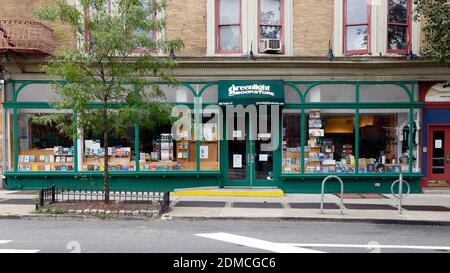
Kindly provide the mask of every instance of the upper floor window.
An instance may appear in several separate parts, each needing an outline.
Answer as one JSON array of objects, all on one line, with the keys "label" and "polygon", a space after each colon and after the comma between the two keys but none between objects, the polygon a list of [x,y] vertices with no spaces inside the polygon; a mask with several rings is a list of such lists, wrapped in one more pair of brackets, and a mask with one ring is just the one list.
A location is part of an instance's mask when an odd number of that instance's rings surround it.
[{"label": "upper floor window", "polygon": [[282,51],[283,43],[283,16],[282,18],[283,10],[283,0],[259,0],[259,37],[260,43],[259,48],[259,52],[277,52]]},{"label": "upper floor window", "polygon": [[216,31],[217,35],[216,48],[218,53],[239,53],[242,51],[241,48],[241,0],[216,0]]},{"label": "upper floor window", "polygon": [[370,0],[344,0],[344,40],[344,52],[346,55],[357,54],[366,54],[370,52]]},{"label": "upper floor window", "polygon": [[388,11],[387,34],[387,47],[388,53],[406,53],[408,49],[410,42],[410,35],[411,1],[407,0],[388,0]]}]

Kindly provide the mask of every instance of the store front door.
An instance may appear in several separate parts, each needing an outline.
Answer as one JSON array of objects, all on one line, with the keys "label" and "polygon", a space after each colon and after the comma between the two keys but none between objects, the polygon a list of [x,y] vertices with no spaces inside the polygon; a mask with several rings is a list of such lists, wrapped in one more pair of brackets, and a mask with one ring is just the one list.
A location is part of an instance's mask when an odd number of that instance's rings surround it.
[{"label": "store front door", "polygon": [[[226,177],[225,187],[263,187],[274,186],[273,171],[274,151],[270,149],[272,141],[272,134],[270,133],[271,127],[270,122],[266,122],[267,126],[262,132],[258,125],[252,124],[256,121],[252,119],[247,115],[243,116],[235,115],[232,120],[228,119],[226,122],[228,140],[227,141],[228,165]],[[258,124],[262,122],[270,121],[270,115],[267,115],[263,121],[258,122]]]},{"label": "store front door", "polygon": [[450,186],[450,125],[448,126],[431,126],[429,132],[430,132],[429,155],[428,161],[429,169],[428,171],[429,175],[429,186],[441,186],[446,187]]}]

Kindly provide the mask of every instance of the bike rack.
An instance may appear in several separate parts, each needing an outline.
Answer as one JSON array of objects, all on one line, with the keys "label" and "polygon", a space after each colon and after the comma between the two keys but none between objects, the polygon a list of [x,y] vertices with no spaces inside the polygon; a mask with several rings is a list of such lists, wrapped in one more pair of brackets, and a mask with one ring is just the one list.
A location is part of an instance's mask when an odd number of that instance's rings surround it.
[{"label": "bike rack", "polygon": [[344,184],[342,180],[342,179],[337,176],[333,175],[329,175],[331,176],[327,176],[322,182],[321,191],[321,200],[320,209],[320,213],[323,214],[324,196],[325,183],[330,179],[334,178],[338,180],[340,183],[341,187],[341,191],[340,200],[341,198],[340,205],[340,213],[343,214],[343,207],[344,209],[343,202]]},{"label": "bike rack", "polygon": [[[401,172],[399,179],[393,182],[391,186],[391,192],[393,196],[399,200],[398,203],[398,214],[402,214],[402,200],[410,194],[410,187],[409,183],[405,180],[403,180],[403,175]],[[399,194],[397,195],[395,194],[394,189],[394,184],[395,186],[398,182],[399,184]],[[405,183],[408,189],[406,194],[403,194],[403,183]]]}]

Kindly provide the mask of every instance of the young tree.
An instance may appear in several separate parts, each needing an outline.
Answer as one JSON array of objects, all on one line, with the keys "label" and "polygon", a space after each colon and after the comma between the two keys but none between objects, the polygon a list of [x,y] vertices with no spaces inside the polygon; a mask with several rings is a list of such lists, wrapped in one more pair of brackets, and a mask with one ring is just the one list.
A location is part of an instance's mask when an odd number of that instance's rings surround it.
[{"label": "young tree", "polygon": [[415,0],[416,7],[415,12],[415,20],[423,19],[423,31],[425,35],[424,40],[424,47],[421,52],[423,56],[431,58],[434,61],[438,63],[444,63],[450,61],[450,1],[446,0]]},{"label": "young tree", "polygon": [[[60,115],[47,116],[42,122],[57,123],[58,128],[69,136],[78,135],[77,127],[103,135],[104,148],[103,175],[103,186],[105,193],[105,203],[109,203],[110,184],[109,179],[109,133],[120,132],[137,122],[147,127],[153,127],[157,124],[170,121],[170,110],[161,102],[163,95],[156,82],[164,82],[170,84],[178,84],[171,71],[176,65],[173,59],[156,56],[161,52],[180,49],[183,45],[180,39],[169,40],[157,39],[155,34],[164,30],[165,20],[155,14],[161,14],[165,6],[164,1],[146,0],[79,0],[83,10],[68,4],[66,0],[51,0],[50,4],[35,11],[35,15],[40,19],[67,26],[73,30],[79,44],[79,48],[58,48],[43,67],[43,70],[55,80],[55,87],[58,97],[52,103],[52,107],[59,110],[72,108],[76,122],[71,122]],[[137,48],[143,54],[134,54]]]}]

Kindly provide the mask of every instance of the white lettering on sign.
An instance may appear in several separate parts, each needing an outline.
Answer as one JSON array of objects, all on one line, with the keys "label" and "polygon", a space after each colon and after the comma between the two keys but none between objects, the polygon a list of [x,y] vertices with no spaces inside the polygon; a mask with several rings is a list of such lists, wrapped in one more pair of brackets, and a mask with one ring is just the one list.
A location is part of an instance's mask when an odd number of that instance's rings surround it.
[{"label": "white lettering on sign", "polygon": [[256,84],[243,86],[237,86],[233,84],[228,90],[229,94],[229,96],[242,95],[253,94],[262,95],[275,96],[275,93],[270,90],[270,86],[268,85],[260,85]]}]

